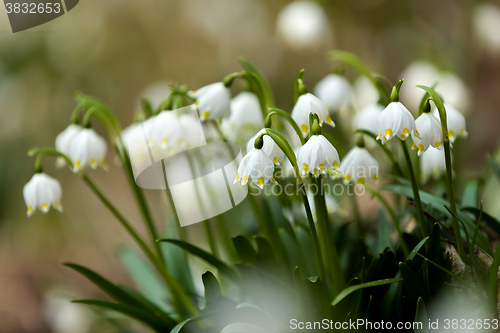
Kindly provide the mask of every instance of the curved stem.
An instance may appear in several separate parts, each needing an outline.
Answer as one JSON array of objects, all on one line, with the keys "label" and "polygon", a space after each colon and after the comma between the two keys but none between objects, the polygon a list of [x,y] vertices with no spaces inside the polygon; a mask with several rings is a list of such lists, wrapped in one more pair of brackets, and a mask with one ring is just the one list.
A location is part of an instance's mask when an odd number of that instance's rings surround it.
[{"label": "curved stem", "polygon": [[417,215],[417,219],[421,227],[422,233],[424,238],[430,235],[429,229],[429,225],[425,221],[423,212],[423,208],[418,187],[410,157],[405,141],[401,141],[402,146],[405,158],[409,173],[415,201],[416,205]]},{"label": "curved stem", "polygon": [[[266,120],[270,119],[272,115],[276,114],[279,115],[287,121],[292,127],[298,136],[303,146],[305,143],[305,139],[300,129],[297,124],[293,119],[290,114],[283,110],[276,108],[270,108]],[[267,123],[267,121],[264,122]]]},{"label": "curved stem", "polygon": [[382,203],[389,213],[392,219],[399,236],[401,245],[405,254],[405,257],[408,257],[409,253],[406,243],[404,239],[401,226],[399,222],[399,219],[396,214],[394,210],[390,205],[386,199],[377,191],[369,186],[365,184],[365,188],[373,195],[378,198],[381,203]]},{"label": "curved stem", "polygon": [[448,193],[450,206],[450,209],[454,216],[452,216],[452,225],[454,230],[457,247],[460,256],[464,261],[466,260],[464,246],[463,246],[460,226],[456,217],[458,215],[457,210],[454,192],[452,169],[450,146],[447,124],[447,116],[445,108],[440,96],[436,93],[434,89],[424,86],[418,86],[430,94],[439,112],[440,119],[441,123],[443,144],[445,155]]}]

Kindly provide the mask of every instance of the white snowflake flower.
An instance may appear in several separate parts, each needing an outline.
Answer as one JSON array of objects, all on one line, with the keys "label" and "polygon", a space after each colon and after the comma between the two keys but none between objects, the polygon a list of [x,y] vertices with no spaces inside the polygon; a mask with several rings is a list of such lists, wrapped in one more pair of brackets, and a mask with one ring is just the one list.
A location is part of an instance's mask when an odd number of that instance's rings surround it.
[{"label": "white snowflake flower", "polygon": [[[283,162],[284,158],[284,153],[278,146],[274,141],[274,140],[267,135],[263,135],[263,145],[262,149],[267,156],[272,160],[275,165],[279,165]],[[255,141],[261,134],[266,133],[266,129],[262,129],[248,141],[246,148],[249,153],[253,148],[254,150],[254,145]]]},{"label": "white snowflake flower", "polygon": [[[450,105],[445,103],[444,105],[446,113],[448,132],[449,139],[452,144],[458,137],[467,138],[468,134],[466,130],[466,121],[464,115],[460,112]],[[439,119],[439,113],[436,107],[434,105],[432,113]]]},{"label": "white snowflake flower", "polygon": [[371,156],[371,155],[365,147],[354,146],[343,159],[340,165],[340,171],[346,185],[352,182],[359,186],[363,186],[368,178],[378,183],[379,164],[375,158]]},{"label": "white snowflake flower", "polygon": [[336,112],[340,111],[342,112],[351,105],[353,92],[349,82],[344,76],[336,74],[329,74],[316,84],[314,91],[314,94],[326,104],[330,112]]},{"label": "white snowflake flower", "polygon": [[378,133],[377,140],[381,140],[383,144],[390,140],[395,136],[399,137],[402,141],[406,140],[415,129],[415,119],[409,110],[400,102],[391,102],[380,114],[377,121],[377,125]]},{"label": "white snowflake flower", "polygon": [[75,173],[84,169],[87,165],[94,169],[96,169],[99,165],[106,170],[106,165],[105,158],[107,150],[107,146],[106,141],[91,128],[83,128],[71,141],[68,155],[73,163],[73,170]]},{"label": "white snowflake flower", "polygon": [[62,194],[62,190],[59,181],[51,177],[44,173],[35,173],[28,183],[24,186],[23,191],[24,200],[27,206],[27,215],[30,216],[35,212],[37,208],[46,213],[49,211],[51,206],[62,213],[62,207],[60,203]]},{"label": "white snowflake flower", "polygon": [[441,126],[439,120],[433,115],[429,112],[423,112],[415,122],[416,130],[412,134],[413,144],[412,149],[418,149],[418,157],[431,146],[440,149],[442,144],[442,135]]},{"label": "white snowflake flower", "polygon": [[238,168],[237,175],[234,183],[241,181],[241,185],[246,185],[250,179],[259,187],[262,189],[269,181],[276,183],[273,175],[274,171],[274,163],[262,149],[256,149],[254,148],[247,153],[243,158]]},{"label": "white snowflake flower", "polygon": [[301,129],[305,138],[309,132],[309,115],[313,113],[318,115],[321,125],[325,122],[334,127],[336,127],[328,112],[328,108],[324,102],[317,97],[310,93],[307,93],[300,96],[299,97],[292,111],[292,117],[297,124]]},{"label": "white snowflake flower", "polygon": [[[76,124],[70,124],[67,128],[57,135],[55,142],[55,146],[56,150],[68,156],[71,140],[81,131],[82,127]],[[56,166],[60,168],[66,165],[66,161],[63,157],[58,157],[56,161]]]},{"label": "white snowflake flower", "polygon": [[230,116],[230,108],[231,92],[222,82],[218,82],[203,87],[195,91],[193,94],[196,100],[196,105],[199,112],[200,118],[202,121],[207,120],[218,120],[221,118]]},{"label": "white snowflake flower", "polygon": [[338,171],[339,169],[340,160],[336,149],[323,135],[313,135],[299,150],[297,154],[297,164],[301,175],[305,176],[310,172],[314,177],[318,177],[321,174],[326,174],[327,169],[331,168]]}]

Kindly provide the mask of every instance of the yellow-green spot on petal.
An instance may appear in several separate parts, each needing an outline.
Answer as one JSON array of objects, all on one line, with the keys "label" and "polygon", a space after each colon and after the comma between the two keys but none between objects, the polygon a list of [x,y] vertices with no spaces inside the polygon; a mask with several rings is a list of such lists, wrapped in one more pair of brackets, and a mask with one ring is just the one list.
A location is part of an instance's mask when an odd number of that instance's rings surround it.
[{"label": "yellow-green spot on petal", "polygon": [[46,203],[42,203],[42,211],[47,211],[48,209],[48,204]]},{"label": "yellow-green spot on petal", "polygon": [[90,164],[92,167],[96,165],[96,161],[93,157],[90,161]]},{"label": "yellow-green spot on petal", "polygon": [[275,178],[274,177],[273,175],[271,179],[272,182],[277,184],[277,182]]},{"label": "yellow-green spot on petal", "polygon": [[382,137],[382,133],[379,133],[377,137],[377,139]]},{"label": "yellow-green spot on petal", "polygon": [[439,141],[436,141],[435,146],[436,148],[440,148],[441,144]]},{"label": "yellow-green spot on petal", "polygon": [[305,173],[307,173],[309,170],[309,165],[308,167],[307,163],[303,163],[303,167],[302,168]]},{"label": "yellow-green spot on petal", "polygon": [[364,185],[365,183],[365,179],[362,177],[358,179],[357,182],[358,185]]},{"label": "yellow-green spot on petal", "polygon": [[28,210],[28,214],[31,214],[33,211],[33,206],[31,205],[29,205]]},{"label": "yellow-green spot on petal", "polygon": [[320,173],[320,170],[316,168],[314,168],[314,173],[317,177]]},{"label": "yellow-green spot on petal", "polygon": [[161,142],[162,144],[163,145],[169,144],[168,143],[168,139],[167,138],[163,138]]},{"label": "yellow-green spot on petal", "polygon": [[247,181],[248,177],[247,176],[243,176],[242,182],[244,185]]},{"label": "yellow-green spot on petal", "polygon": [[240,178],[240,176],[238,172],[235,179],[235,181],[238,181]]},{"label": "yellow-green spot on petal", "polygon": [[208,118],[209,114],[210,116],[210,111],[204,111],[202,114],[201,118],[204,119]]},{"label": "yellow-green spot on petal", "polygon": [[453,130],[449,130],[448,133],[449,138],[452,139],[450,138],[455,138],[455,134]]},{"label": "yellow-green spot on petal", "polygon": [[260,177],[257,182],[257,185],[261,187],[264,185],[264,177]]},{"label": "yellow-green spot on petal", "polygon": [[378,182],[379,178],[378,179],[378,175],[373,175],[373,177],[372,177],[375,182]]},{"label": "yellow-green spot on petal", "polygon": [[344,177],[345,181],[349,182],[351,178],[352,177],[348,174],[347,173]]},{"label": "yellow-green spot on petal", "polygon": [[274,157],[273,160],[274,164],[276,165],[280,164],[279,163],[276,157]]},{"label": "yellow-green spot on petal", "polygon": [[406,136],[408,136],[409,132],[408,128],[404,128],[403,130],[403,134]]},{"label": "yellow-green spot on petal", "polygon": [[415,143],[413,143],[412,148],[413,149],[417,149],[417,147]]},{"label": "yellow-green spot on petal", "polygon": [[75,161],[75,167],[78,168],[79,168],[81,164],[80,160],[76,160],[78,161]]},{"label": "yellow-green spot on petal", "polygon": [[334,161],[333,164],[333,168],[335,169],[339,169],[339,166],[337,161]]},{"label": "yellow-green spot on petal", "polygon": [[419,133],[417,129],[415,132],[415,133],[417,136],[421,136],[420,135]]},{"label": "yellow-green spot on petal", "polygon": [[385,135],[387,137],[392,137],[393,133],[392,129],[388,128],[387,130],[386,128]]},{"label": "yellow-green spot on petal", "polygon": [[323,172],[325,171],[324,164],[320,164],[319,167],[322,173]]},{"label": "yellow-green spot on petal", "polygon": [[420,152],[424,152],[424,147],[422,143],[421,142],[418,146],[418,151]]},{"label": "yellow-green spot on petal", "polygon": [[308,133],[309,130],[307,125],[303,124],[301,127],[302,130],[304,134]]},{"label": "yellow-green spot on petal", "polygon": [[333,121],[330,116],[331,115],[328,115],[326,120],[328,120],[326,121],[330,124],[334,122]]}]

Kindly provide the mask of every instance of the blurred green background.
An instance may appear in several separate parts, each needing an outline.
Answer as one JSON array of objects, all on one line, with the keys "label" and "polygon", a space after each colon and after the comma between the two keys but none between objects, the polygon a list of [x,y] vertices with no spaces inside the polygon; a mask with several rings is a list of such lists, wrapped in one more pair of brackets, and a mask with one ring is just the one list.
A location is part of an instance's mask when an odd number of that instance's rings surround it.
[{"label": "blurred green background", "polygon": [[[327,32],[318,44],[297,49],[288,45],[275,33],[278,14],[289,2],[284,0],[175,0],[165,1],[83,0],[70,12],[52,22],[12,35],[6,12],[0,9],[0,332],[100,332],[117,330],[102,323],[89,309],[76,305],[69,308],[59,297],[75,298],[99,293],[86,281],[60,264],[64,261],[79,262],[100,272],[111,280],[127,282],[127,278],[113,254],[119,243],[133,243],[119,225],[82,182],[67,169],[58,170],[48,158],[44,164],[44,170],[62,182],[64,214],[52,211],[45,215],[38,212],[28,220],[21,190],[33,174],[33,161],[25,152],[35,146],[53,146],[56,135],[66,127],[73,107],[73,93],[77,90],[102,98],[117,114],[123,127],[130,125],[142,91],[155,82],[185,83],[192,89],[220,80],[228,73],[239,70],[236,58],[242,55],[258,66],[267,76],[274,91],[278,107],[287,110],[292,108],[292,81],[298,70],[306,68],[305,83],[311,88],[332,69],[333,63],[327,59],[327,50],[340,49],[355,53],[375,71],[394,83],[413,61],[428,61],[440,70],[455,73],[466,87],[468,99],[460,110],[467,114],[469,139],[457,143],[463,153],[454,162],[461,171],[461,185],[469,175],[481,174],[485,171],[487,153],[493,154],[499,142],[498,127],[500,120],[500,47],[487,32],[500,35],[500,26],[499,2],[485,3],[467,0],[415,1],[382,0],[318,1],[328,20]],[[114,164],[112,151],[108,154],[109,172],[101,170],[90,173],[93,178],[142,232],[143,228],[122,170]],[[146,191],[156,221],[161,221],[165,212],[162,195],[156,191]],[[347,75],[352,83],[358,75],[349,69]],[[186,227],[195,236],[200,225]],[[104,136],[102,127],[95,127]]]}]

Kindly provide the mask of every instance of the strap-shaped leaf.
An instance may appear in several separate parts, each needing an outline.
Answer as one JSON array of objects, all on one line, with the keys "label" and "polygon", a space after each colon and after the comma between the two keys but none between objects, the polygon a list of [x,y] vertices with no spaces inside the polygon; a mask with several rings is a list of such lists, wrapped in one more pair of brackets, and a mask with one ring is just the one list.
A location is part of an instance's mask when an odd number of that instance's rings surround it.
[{"label": "strap-shaped leaf", "polygon": [[402,279],[403,277],[404,285],[410,298],[417,299],[417,301],[419,297],[424,297],[424,299],[429,299],[430,296],[428,292],[425,288],[423,284],[418,277],[406,263],[399,263]]},{"label": "strap-shaped leaf", "polygon": [[395,283],[401,282],[404,280],[401,278],[394,278],[390,279],[385,279],[374,281],[369,282],[357,285],[350,286],[345,289],[333,300],[332,305],[336,305],[337,304],[343,299],[350,294],[355,291],[366,288],[380,286]]},{"label": "strap-shaped leaf", "polygon": [[209,270],[202,275],[202,279],[205,291],[205,297],[207,304],[213,302],[215,302],[221,298],[221,292],[218,280],[216,278]]},{"label": "strap-shaped leaf", "polygon": [[[495,218],[483,210],[482,212],[481,221],[483,221],[494,230],[499,234],[500,234],[500,222]],[[471,213],[478,219],[481,214],[481,209],[476,207],[465,207],[460,210]]]},{"label": "strap-shaped leaf", "polygon": [[161,320],[150,313],[146,311],[128,305],[122,304],[118,304],[104,301],[96,300],[76,300],[71,303],[77,303],[90,305],[118,312],[135,319],[151,327],[157,332],[165,332],[172,329],[174,327],[168,325]]},{"label": "strap-shaped leaf", "polygon": [[254,264],[256,260],[257,254],[255,250],[249,240],[244,236],[240,235],[233,238],[232,240],[237,253],[238,257],[240,263],[250,264]]},{"label": "strap-shaped leaf", "polygon": [[174,239],[160,239],[159,242],[165,242],[173,244],[183,249],[193,255],[201,259],[211,265],[217,268],[223,274],[237,282],[239,282],[240,278],[237,272],[225,263],[215,257],[211,254],[195,246],[183,241]]}]

